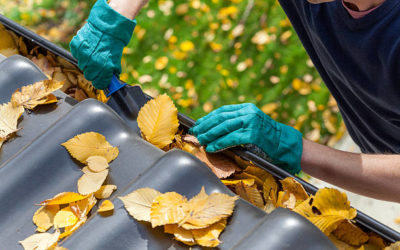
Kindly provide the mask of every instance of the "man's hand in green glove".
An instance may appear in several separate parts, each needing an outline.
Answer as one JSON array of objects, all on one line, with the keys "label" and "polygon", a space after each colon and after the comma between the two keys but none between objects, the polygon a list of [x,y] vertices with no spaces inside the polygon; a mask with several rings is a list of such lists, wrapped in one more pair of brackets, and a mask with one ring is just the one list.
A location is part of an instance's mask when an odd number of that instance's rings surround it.
[{"label": "man's hand in green glove", "polygon": [[70,48],[73,55],[78,61],[78,65],[83,71],[86,78],[93,82],[93,86],[98,89],[103,89],[107,88],[111,81],[113,75],[119,75],[121,72],[121,60],[123,48],[128,44],[132,36],[133,31],[136,25],[136,21],[132,20],[143,6],[149,0],[142,0],[134,1],[135,4],[129,3],[124,0],[111,0],[110,5],[104,0],[98,0],[92,9],[87,22],[78,32],[72,40],[70,44]]},{"label": "man's hand in green glove", "polygon": [[302,134],[292,127],[279,123],[275,121],[265,114],[253,104],[245,104],[224,106],[212,112],[206,116],[198,120],[190,132],[196,136],[202,145],[207,145],[206,151],[210,152],[214,152],[238,145],[252,144],[260,149],[271,159],[278,165],[293,174],[297,173],[301,170],[300,165],[303,147]]}]

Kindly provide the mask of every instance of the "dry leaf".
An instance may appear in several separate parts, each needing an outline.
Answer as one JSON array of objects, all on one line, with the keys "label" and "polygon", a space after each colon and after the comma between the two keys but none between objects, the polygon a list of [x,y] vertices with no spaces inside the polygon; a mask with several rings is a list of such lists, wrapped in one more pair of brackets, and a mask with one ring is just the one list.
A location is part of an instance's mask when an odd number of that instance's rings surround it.
[{"label": "dry leaf", "polygon": [[275,179],[272,175],[270,175],[264,180],[263,187],[263,196],[265,200],[266,203],[268,203],[268,201],[271,201],[274,206],[276,207],[277,200],[278,184]]},{"label": "dry leaf", "polygon": [[208,227],[203,229],[192,230],[192,233],[197,243],[202,246],[207,247],[216,247],[222,242],[220,241],[219,240],[219,236],[225,228],[227,223],[227,219],[225,218],[216,223],[215,223]]},{"label": "dry leaf", "polygon": [[52,246],[57,243],[60,233],[61,232],[57,231],[56,232],[52,234],[48,233],[41,233],[32,235],[22,241],[18,242],[24,247],[25,250],[46,250]]},{"label": "dry leaf", "polygon": [[[337,239],[335,236],[331,235],[329,237],[330,240],[335,246],[338,250],[364,250],[364,248],[356,248],[348,244]],[[369,249],[367,250],[371,250],[373,249]],[[377,248],[376,250],[378,250]]]},{"label": "dry leaf", "polygon": [[204,147],[200,147],[193,153],[196,157],[207,165],[214,173],[218,178],[227,178],[236,172],[241,170],[232,159],[220,153],[207,153],[204,149]]},{"label": "dry leaf", "polygon": [[88,165],[88,168],[93,172],[100,172],[108,168],[109,166],[106,158],[99,156],[95,155],[97,156],[90,156],[86,161]]},{"label": "dry leaf", "polygon": [[239,180],[244,179],[254,179],[258,189],[262,190],[263,188],[264,180],[260,179],[258,176],[254,175],[244,172],[240,173],[235,173],[232,178],[235,179]]},{"label": "dry leaf", "polygon": [[22,106],[28,109],[34,109],[38,105],[46,104],[50,103],[54,103],[54,98],[49,99],[46,97],[53,92],[61,88],[64,83],[59,81],[51,80],[44,80],[30,85],[24,86],[19,91],[19,89],[14,92],[11,98],[11,101],[14,107],[18,106]]},{"label": "dry leaf", "polygon": [[271,174],[264,170],[258,167],[250,165],[243,171],[246,174],[248,174],[252,176],[257,176],[256,183],[258,187],[258,188],[262,190],[265,180],[273,178],[273,177]]},{"label": "dry leaf", "polygon": [[2,24],[0,24],[0,38],[1,36],[0,43],[0,54],[1,54],[7,57],[18,54],[17,43],[16,45],[15,41],[10,33],[6,30]]},{"label": "dry leaf", "polygon": [[87,215],[91,210],[93,208],[97,201],[92,194],[85,199],[75,202],[71,203],[70,206],[71,209],[74,213],[79,219],[74,225],[69,226],[65,227],[64,232],[60,235],[59,239],[61,239],[70,235],[85,223],[87,219]]},{"label": "dry leaf", "polygon": [[264,208],[264,202],[262,197],[256,186],[257,185],[251,186],[246,185],[241,182],[235,185],[235,193],[239,195],[242,198],[246,200],[256,206],[262,209]]},{"label": "dry leaf", "polygon": [[123,197],[118,198],[123,202],[126,209],[131,216],[137,220],[142,221],[150,222],[150,216],[153,200],[162,194],[156,190],[149,188],[142,188],[135,191]]},{"label": "dry leaf", "polygon": [[294,194],[284,191],[279,191],[278,194],[277,203],[276,201],[276,206],[279,207],[287,208],[293,210],[296,206],[296,198],[294,195]]},{"label": "dry leaf", "polygon": [[234,180],[229,179],[225,180],[221,180],[222,183],[227,186],[234,186],[239,183],[242,183],[246,185],[250,186],[254,185],[255,181],[255,179],[244,179]]},{"label": "dry leaf", "polygon": [[110,197],[113,192],[113,191],[117,189],[117,186],[115,185],[102,185],[99,190],[94,193],[95,197],[98,199],[106,199]]},{"label": "dry leaf", "polygon": [[360,245],[365,243],[369,240],[369,236],[358,227],[350,222],[349,220],[345,220],[340,224],[339,225],[332,233],[338,239],[348,244],[355,246],[360,246]]},{"label": "dry leaf", "polygon": [[230,216],[233,212],[235,201],[239,198],[236,196],[233,197],[225,194],[219,193],[213,193],[209,196],[205,193],[204,186],[198,195],[192,198],[188,203],[189,208],[190,210],[186,217],[180,222],[180,226],[186,229],[199,229],[207,227],[214,223]]},{"label": "dry leaf", "polygon": [[201,147],[201,145],[197,138],[193,135],[189,134],[184,134],[186,135],[182,136],[182,140],[185,142],[191,143],[192,144],[197,147]]},{"label": "dry leaf", "polygon": [[82,134],[78,135],[71,139],[61,145],[65,147],[71,155],[73,157],[82,163],[86,163],[87,159],[92,156],[102,156],[106,158],[109,163],[118,156],[119,152],[118,148],[112,146],[107,142],[105,137],[99,133],[93,132],[89,132]]},{"label": "dry leaf", "polygon": [[93,193],[99,190],[104,182],[108,175],[109,171],[110,170],[106,169],[98,173],[85,170],[84,173],[79,179],[77,184],[78,188],[78,192],[83,195],[87,195],[91,193]]},{"label": "dry leaf", "polygon": [[17,127],[18,121],[18,120],[23,113],[24,111],[23,107],[13,107],[13,106],[10,101],[9,103],[0,105],[0,139],[1,141],[5,141],[10,135],[18,131]]},{"label": "dry leaf", "polygon": [[153,228],[157,226],[169,224],[173,224],[181,222],[185,218],[189,211],[189,208],[187,200],[185,197],[175,192],[167,192],[156,197],[153,201],[152,206],[151,204],[150,221]]},{"label": "dry leaf", "polygon": [[70,207],[65,207],[56,214],[54,218],[54,227],[57,228],[62,228],[74,225],[78,221],[78,217],[76,215],[71,209]]},{"label": "dry leaf", "polygon": [[77,223],[71,226],[65,228],[64,232],[59,236],[59,239],[62,239],[70,235],[83,225],[86,221],[87,219],[86,215],[85,217],[79,219]]},{"label": "dry leaf", "polygon": [[293,177],[288,177],[283,180],[280,180],[280,183],[281,181],[283,191],[285,191],[289,193],[291,193],[295,196],[296,200],[301,202],[307,199],[308,199],[309,196],[302,185],[296,181]]},{"label": "dry leaf", "polygon": [[101,204],[98,210],[97,211],[101,213],[102,212],[109,212],[113,210],[114,208],[114,207],[113,203],[109,200],[104,200]]},{"label": "dry leaf", "polygon": [[347,195],[335,189],[329,188],[319,189],[314,198],[311,197],[306,200],[297,206],[293,211],[297,212],[307,218],[323,232],[328,235],[334,230],[335,230],[340,223],[347,219],[351,219],[355,218],[357,211],[353,208],[350,207],[350,203],[347,199]]},{"label": "dry leaf", "polygon": [[48,230],[49,228],[53,226],[54,217],[59,210],[59,205],[53,205],[49,206],[43,206],[38,209],[35,213],[33,217],[33,222],[37,227],[36,231],[40,232],[44,232]]},{"label": "dry leaf", "polygon": [[164,225],[164,229],[165,233],[173,234],[175,239],[187,245],[192,246],[196,244],[196,242],[192,233],[192,231],[184,229],[180,227],[176,224],[166,224],[168,225]]},{"label": "dry leaf", "polygon": [[140,129],[145,139],[149,142],[161,149],[172,143],[174,137],[178,130],[179,125],[178,116],[178,112],[173,102],[170,97],[165,94],[159,96],[152,100],[146,103],[141,109],[138,115],[137,121]]},{"label": "dry leaf", "polygon": [[64,192],[58,194],[52,198],[44,201],[39,204],[40,205],[56,205],[67,204],[85,199],[89,196],[84,195],[80,195],[80,194],[72,192]]},{"label": "dry leaf", "polygon": [[80,218],[86,217],[86,216],[91,210],[97,202],[97,201],[93,194],[89,195],[85,199],[70,203],[71,210]]},{"label": "dry leaf", "polygon": [[[51,66],[48,60],[48,58],[41,54],[40,54],[36,57],[34,57],[31,59],[33,63],[35,63],[42,71],[47,77],[52,78],[54,71],[54,67]],[[52,79],[55,80],[60,80],[58,79]],[[63,78],[62,80],[64,80]]]}]

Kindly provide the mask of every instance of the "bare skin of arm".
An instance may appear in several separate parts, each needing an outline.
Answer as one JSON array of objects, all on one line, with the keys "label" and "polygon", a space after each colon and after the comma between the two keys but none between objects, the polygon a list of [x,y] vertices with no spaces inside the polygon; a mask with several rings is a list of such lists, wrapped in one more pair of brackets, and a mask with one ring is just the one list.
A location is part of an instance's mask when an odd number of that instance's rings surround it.
[{"label": "bare skin of arm", "polygon": [[303,153],[301,162],[302,170],[306,173],[312,176],[348,190],[352,192],[360,194],[378,199],[396,202],[400,202],[400,155],[375,155],[351,153],[337,150],[303,139]]},{"label": "bare skin of arm", "polygon": [[149,0],[111,0],[109,3],[110,7],[122,15],[128,18],[129,19],[134,19],[142,8],[147,4]]}]

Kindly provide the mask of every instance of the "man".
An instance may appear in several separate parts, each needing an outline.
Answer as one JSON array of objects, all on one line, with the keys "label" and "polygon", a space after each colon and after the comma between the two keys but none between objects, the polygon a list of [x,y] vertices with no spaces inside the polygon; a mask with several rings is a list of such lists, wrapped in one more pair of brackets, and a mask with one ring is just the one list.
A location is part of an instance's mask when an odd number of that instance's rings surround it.
[{"label": "man", "polygon": [[[291,21],[303,44],[327,86],[337,101],[342,115],[351,136],[360,147],[363,153],[359,154],[340,151],[303,139],[301,133],[293,128],[274,121],[252,104],[246,104],[223,106],[197,121],[191,131],[210,153],[238,145],[249,144],[264,153],[278,165],[293,174],[302,170],[310,175],[357,193],[385,200],[400,202],[400,155],[396,155],[400,150],[400,17],[400,1],[396,0],[319,0],[280,0],[282,6]],[[109,5],[103,0],[99,0],[93,9],[88,21],[71,43],[71,52],[79,59],[79,65],[84,71],[87,78],[93,81],[96,88],[106,88],[113,73],[119,75],[122,47],[128,43],[134,27],[133,19],[147,0],[111,0]],[[89,47],[86,41],[96,45]],[[113,9],[122,14],[118,15]]]}]

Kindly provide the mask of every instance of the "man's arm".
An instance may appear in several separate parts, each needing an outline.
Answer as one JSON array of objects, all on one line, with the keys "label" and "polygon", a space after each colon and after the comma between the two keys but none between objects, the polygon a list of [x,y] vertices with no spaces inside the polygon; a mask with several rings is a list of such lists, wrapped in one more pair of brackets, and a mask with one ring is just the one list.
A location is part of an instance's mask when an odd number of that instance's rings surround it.
[{"label": "man's arm", "polygon": [[143,7],[150,0],[111,0],[109,3],[110,7],[122,15],[130,19],[135,19],[135,18],[139,12]]},{"label": "man's arm", "polygon": [[303,152],[301,162],[302,169],[305,173],[350,191],[375,198],[389,201],[400,202],[400,155],[374,155],[351,153],[337,150],[303,139]]}]

